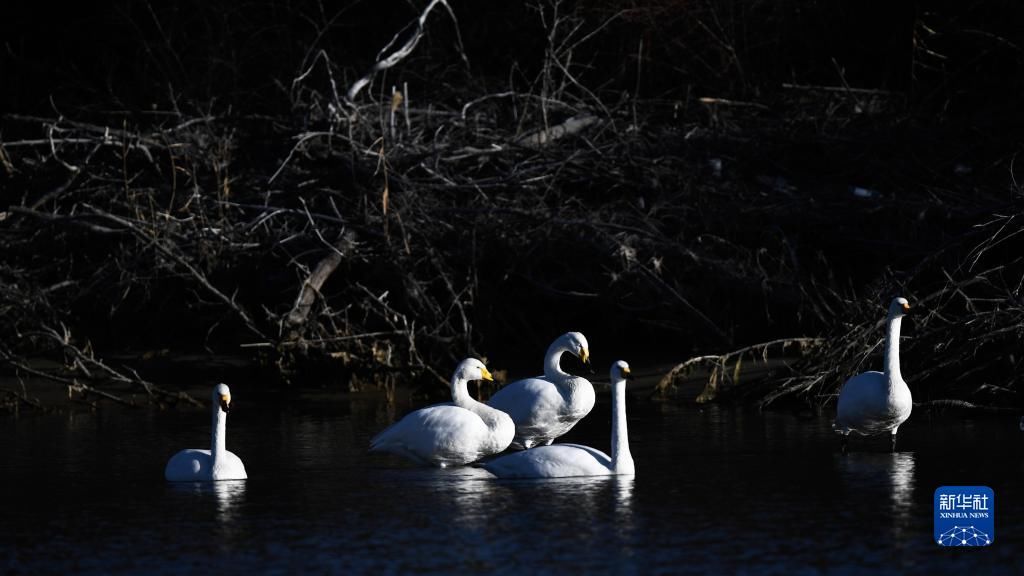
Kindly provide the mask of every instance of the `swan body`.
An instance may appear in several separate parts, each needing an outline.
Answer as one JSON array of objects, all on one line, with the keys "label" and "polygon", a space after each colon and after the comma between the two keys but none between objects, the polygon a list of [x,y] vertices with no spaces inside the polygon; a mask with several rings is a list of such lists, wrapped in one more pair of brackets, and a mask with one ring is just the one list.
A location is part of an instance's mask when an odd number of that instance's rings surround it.
[{"label": "swan body", "polygon": [[412,412],[371,439],[370,451],[392,453],[409,459],[419,464],[443,467],[466,464],[505,450],[512,441],[516,427],[508,415],[473,399],[466,388],[469,380],[492,380],[491,375],[479,360],[468,359],[459,364],[451,381],[453,403],[431,406]]},{"label": "swan body", "polygon": [[886,352],[883,372],[871,371],[856,375],[845,382],[840,392],[834,429],[843,436],[844,449],[849,433],[854,432],[864,435],[874,435],[888,432],[891,436],[891,446],[895,450],[895,441],[899,426],[909,418],[913,405],[911,391],[901,376],[899,358],[899,344],[901,321],[910,308],[906,298],[897,298],[892,301],[888,311]]},{"label": "swan body", "polygon": [[579,357],[585,364],[589,363],[589,347],[585,337],[579,332],[569,332],[559,337],[549,346],[546,356],[543,376],[515,381],[500,389],[489,401],[489,405],[508,414],[515,423],[516,430],[512,448],[527,449],[537,446],[551,444],[554,439],[568,432],[575,424],[592,410],[596,398],[593,386],[587,379],[565,373],[560,367],[560,358],[564,352],[569,352]]},{"label": "swan body", "polygon": [[185,449],[171,457],[165,468],[165,478],[172,482],[199,481],[238,480],[248,479],[245,468],[240,458],[226,449],[226,418],[230,409],[231,395],[227,385],[219,384],[213,390],[213,426],[210,450],[196,449]]},{"label": "swan body", "polygon": [[630,372],[628,364],[619,360],[611,367],[611,379],[613,388],[612,407],[612,445],[611,456],[593,448],[574,444],[559,444],[539,447],[498,457],[483,464],[484,468],[499,478],[553,478],[581,476],[630,475],[635,474],[635,466],[629,450],[625,408],[625,380]]}]

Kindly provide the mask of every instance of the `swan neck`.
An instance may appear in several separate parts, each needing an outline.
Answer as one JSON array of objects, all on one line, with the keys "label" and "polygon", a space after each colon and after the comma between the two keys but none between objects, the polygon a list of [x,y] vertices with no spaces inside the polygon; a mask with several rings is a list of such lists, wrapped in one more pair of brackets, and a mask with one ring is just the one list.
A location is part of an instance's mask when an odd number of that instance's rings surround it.
[{"label": "swan neck", "polygon": [[545,377],[551,380],[558,380],[569,375],[560,369],[560,361],[562,354],[568,350],[567,346],[560,339],[552,343],[549,347],[545,357],[544,373]]},{"label": "swan neck", "polygon": [[466,379],[454,376],[451,381],[451,388],[453,403],[457,406],[468,409],[477,403],[470,395],[468,391],[468,383]]},{"label": "swan neck", "polygon": [[226,451],[226,423],[227,415],[215,402],[213,412],[213,420],[211,444],[211,455],[215,461],[220,454]]},{"label": "swan neck", "polygon": [[902,381],[900,369],[899,352],[900,333],[902,317],[890,317],[888,320],[888,328],[885,359],[884,364],[885,373],[889,382]]},{"label": "swan neck", "polygon": [[613,383],[612,410],[612,443],[611,452],[612,468],[614,472],[620,474],[633,473],[634,466],[629,447],[626,415],[625,380],[623,379]]}]

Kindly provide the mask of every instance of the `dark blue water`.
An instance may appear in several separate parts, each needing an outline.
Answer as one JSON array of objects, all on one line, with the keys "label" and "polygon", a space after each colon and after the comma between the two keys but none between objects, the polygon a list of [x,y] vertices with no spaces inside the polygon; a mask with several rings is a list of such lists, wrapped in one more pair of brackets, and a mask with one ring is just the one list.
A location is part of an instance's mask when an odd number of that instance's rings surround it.
[{"label": "dark blue water", "polygon": [[[916,413],[902,429],[899,453],[887,453],[887,439],[852,438],[852,454],[838,454],[828,414],[810,417],[719,408],[669,407],[631,400],[629,424],[637,477],[501,482],[474,468],[443,470],[411,468],[398,459],[364,454],[369,437],[384,426],[390,417],[381,403],[332,399],[247,402],[244,389],[235,390],[235,406],[228,423],[228,447],[245,461],[250,480],[209,485],[169,485],[162,478],[164,463],[177,449],[208,445],[209,419],[207,411],[104,408],[94,413],[9,417],[0,420],[4,484],[0,517],[0,570],[13,574],[118,573],[368,573],[863,574],[948,573],[1024,573],[1024,452],[1014,418],[976,420]],[[984,549],[943,549],[932,542],[932,491],[943,484],[985,484],[996,490],[995,544]],[[608,449],[611,408],[603,397],[591,415],[565,439]]]}]

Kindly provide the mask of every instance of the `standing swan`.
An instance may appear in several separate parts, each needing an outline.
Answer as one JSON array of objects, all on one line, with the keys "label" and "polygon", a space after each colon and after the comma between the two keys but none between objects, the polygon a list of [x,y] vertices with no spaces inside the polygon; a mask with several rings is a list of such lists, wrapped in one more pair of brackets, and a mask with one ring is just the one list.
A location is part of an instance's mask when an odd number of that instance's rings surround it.
[{"label": "standing swan", "polygon": [[484,468],[499,478],[553,478],[579,476],[631,475],[636,471],[629,449],[626,416],[625,396],[626,378],[631,373],[628,364],[623,361],[618,361],[611,366],[610,375],[613,388],[612,405],[612,438],[611,457],[596,449],[574,444],[560,444],[540,447],[499,457],[484,464]]},{"label": "standing swan", "polygon": [[213,424],[211,444],[211,450],[187,449],[180,451],[169,460],[165,469],[165,478],[169,481],[209,481],[246,479],[247,475],[243,464],[239,457],[226,449],[226,418],[230,409],[231,397],[229,386],[220,383],[213,389]]},{"label": "standing swan", "polygon": [[909,418],[913,405],[911,392],[900,373],[899,350],[900,330],[902,317],[911,309],[906,298],[898,297],[893,300],[889,307],[887,321],[887,338],[884,365],[884,372],[871,371],[859,374],[846,381],[842,388],[838,399],[837,416],[833,427],[842,437],[842,448],[846,450],[849,432],[854,431],[864,436],[889,432],[891,436],[891,450],[895,452],[897,431],[900,425]]},{"label": "standing swan", "polygon": [[465,464],[505,450],[511,442],[515,432],[515,425],[509,416],[472,398],[466,388],[469,380],[492,380],[492,376],[480,361],[470,358],[460,363],[451,380],[453,403],[430,406],[410,413],[372,439],[370,452],[386,452],[406,457],[420,464],[443,467]]},{"label": "standing swan", "polygon": [[516,431],[512,447],[519,449],[528,449],[535,446],[551,444],[555,438],[563,435],[592,410],[595,402],[595,394],[592,384],[584,378],[564,373],[560,367],[560,357],[566,351],[579,357],[585,364],[589,364],[589,348],[586,338],[579,332],[569,332],[559,337],[549,347],[546,355],[543,377],[529,378],[513,382],[500,389],[489,401],[490,406],[508,413],[515,423]]}]

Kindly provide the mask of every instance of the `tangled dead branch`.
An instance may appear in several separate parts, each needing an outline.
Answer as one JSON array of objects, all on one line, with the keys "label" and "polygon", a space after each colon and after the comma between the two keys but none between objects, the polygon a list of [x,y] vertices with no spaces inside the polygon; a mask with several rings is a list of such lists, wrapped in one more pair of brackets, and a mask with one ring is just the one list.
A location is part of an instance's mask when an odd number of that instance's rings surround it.
[{"label": "tangled dead branch", "polygon": [[[918,371],[920,386],[963,399],[1006,403],[1016,399],[1020,357],[1010,346],[1020,335],[1020,186],[1008,201],[1005,188],[980,179],[950,180],[946,157],[964,155],[923,129],[919,139],[890,137],[913,132],[905,97],[893,91],[799,83],[750,92],[751,73],[725,27],[699,14],[692,27],[713,39],[737,92],[705,95],[695,88],[639,99],[646,42],[610,78],[597,76],[598,44],[618,25],[632,25],[641,14],[616,7],[596,18],[556,0],[538,3],[533,13],[544,33],[541,60],[502,79],[468,77],[468,65],[446,76],[426,35],[434,8],[445,8],[455,29],[456,60],[467,60],[452,7],[438,0],[426,4],[408,29],[386,37],[369,73],[357,75],[338,51],[310,47],[295,79],[279,83],[288,102],[277,115],[177,100],[143,113],[81,111],[40,116],[9,114],[0,118],[0,249],[0,354],[15,375],[42,373],[94,395],[124,385],[166,402],[177,393],[148,359],[168,350],[237,355],[290,384],[331,373],[354,388],[367,383],[391,387],[399,374],[435,390],[447,364],[508,342],[540,341],[581,322],[612,351],[668,340],[695,358],[676,367],[658,388],[667,395],[674,380],[700,364],[711,372],[703,398],[741,397],[769,404],[787,397],[826,403],[845,375],[876,362],[878,300],[896,290],[933,310],[908,331],[907,364],[930,349],[944,356]],[[742,379],[751,362],[799,352],[787,368],[766,379]],[[59,362],[61,369],[39,368],[39,357]],[[1013,171],[1010,153],[994,169]],[[134,360],[113,363],[114,352]],[[895,170],[890,158],[908,158]]]},{"label": "tangled dead branch", "polygon": [[[778,358],[791,363],[799,360],[814,352],[823,342],[823,338],[790,338],[776,340],[745,347],[720,355],[707,355],[691,358],[675,366],[663,376],[656,386],[654,393],[663,398],[671,394],[676,381],[689,377],[698,369],[704,369],[708,371],[706,383],[703,390],[695,399],[700,403],[714,401],[721,395],[727,395],[744,381],[751,379],[744,372],[744,368],[763,368],[772,359]],[[788,364],[782,364],[781,368],[788,368]]]},{"label": "tangled dead branch", "polygon": [[[701,363],[710,362],[712,367],[707,386],[698,401],[707,400],[725,392],[730,397],[751,400],[764,407],[783,401],[801,401],[820,408],[834,400],[843,382],[853,374],[880,368],[884,340],[882,311],[889,298],[898,293],[910,298],[917,313],[911,316],[901,344],[901,361],[918,405],[940,409],[947,408],[993,412],[1021,410],[1022,402],[1019,377],[1022,361],[1018,344],[1024,336],[1024,259],[1020,256],[1022,248],[1020,214],[1000,216],[977,226],[970,234],[939,250],[901,278],[887,278],[874,288],[874,297],[864,300],[834,299],[820,306],[843,311],[849,318],[832,329],[829,337],[814,339],[814,353],[798,355],[784,373],[771,373],[737,387],[737,373],[728,378],[727,369],[731,363],[738,373],[741,360],[736,353],[695,358],[676,366],[658,385],[661,392],[669,391],[673,381]],[[725,391],[720,384],[723,380],[731,385]]]}]

